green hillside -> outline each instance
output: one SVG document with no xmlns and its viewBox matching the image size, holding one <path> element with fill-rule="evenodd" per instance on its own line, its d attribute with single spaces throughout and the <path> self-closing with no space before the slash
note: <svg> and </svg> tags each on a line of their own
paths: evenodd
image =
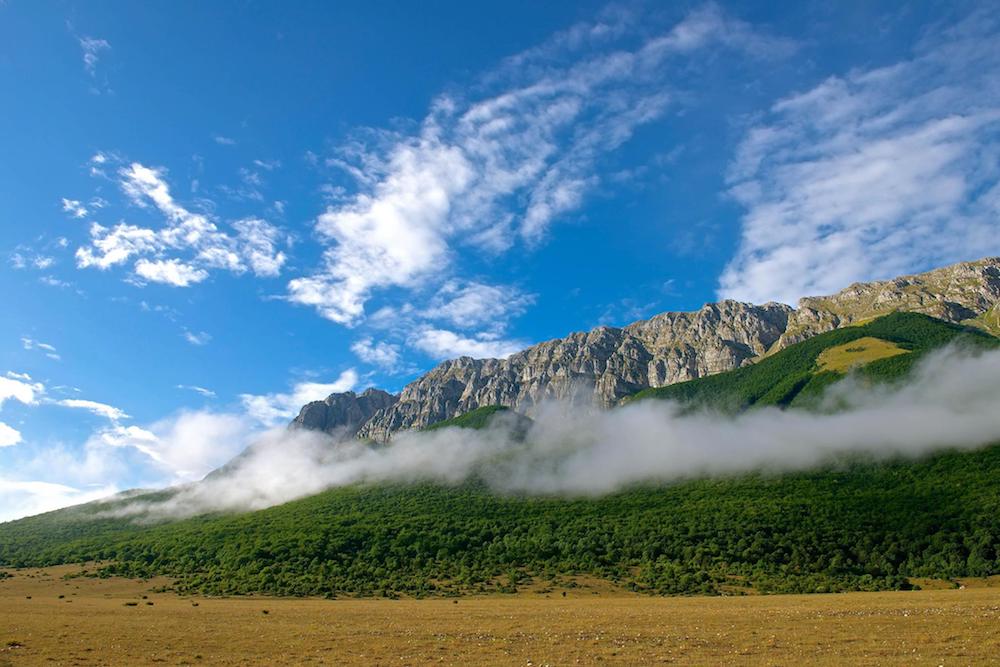
<svg viewBox="0 0 1000 667">
<path fill-rule="evenodd" d="M 101 514 L 127 500 L 92 504 L 0 525 L 0 566 L 32 566 L 101 560 L 103 574 L 174 575 L 179 590 L 221 594 L 334 595 L 458 594 L 481 591 L 511 591 L 529 579 L 566 583 L 572 575 L 592 575 L 655 594 L 798 591 L 803 592 L 906 588 L 913 577 L 948 578 L 1000 574 L 1000 445 L 975 452 L 948 452 L 917 462 L 852 460 L 821 471 L 776 476 L 754 475 L 638 488 L 592 500 L 498 495 L 475 482 L 459 487 L 406 485 L 345 487 L 255 513 L 204 516 L 158 525 L 137 525 Z M 813 338 L 746 368 L 644 394 L 728 406 L 800 404 L 841 374 L 818 369 L 817 361 L 827 349 L 842 367 L 844 355 L 872 355 L 871 338 L 906 351 L 874 361 L 858 370 L 874 380 L 897 381 L 927 350 L 962 338 L 970 345 L 997 345 L 992 338 L 922 316 L 900 314 Z M 483 426 L 498 410 L 486 410 L 466 418 L 466 425 Z"/>
<path fill-rule="evenodd" d="M 870 362 L 856 369 L 859 374 L 874 381 L 891 381 L 904 377 L 925 353 L 949 343 L 954 343 L 981 348 L 990 348 L 1000 346 L 1000 340 L 979 330 L 948 323 L 921 314 L 900 312 L 888 315 L 862 325 L 833 330 L 791 346 L 756 363 L 725 373 L 639 392 L 628 400 L 639 400 L 651 398 L 674 400 L 691 405 L 711 405 L 731 412 L 762 405 L 807 406 L 831 384 L 844 377 L 845 373 L 824 369 L 819 361 L 824 352 L 841 346 L 850 351 L 849 344 L 866 339 L 879 339 L 906 353 L 887 356 Z"/>
<path fill-rule="evenodd" d="M 493 424 L 500 423 L 512 437 L 518 440 L 524 440 L 533 422 L 530 418 L 512 410 L 505 406 L 495 405 L 486 405 L 450 419 L 441 421 L 426 427 L 423 431 L 434 431 L 449 428 L 482 429 Z"/>
<path fill-rule="evenodd" d="M 464 414 L 430 425 L 425 430 L 435 430 L 452 427 L 478 429 L 485 428 L 492 420 L 495 415 L 509 411 L 508 407 L 496 405 L 490 405 L 481 407 Z"/>
<path fill-rule="evenodd" d="M 395 486 L 339 489 L 263 511 L 235 516 L 197 518 L 158 526 L 136 526 L 124 532 L 99 521 L 92 534 L 52 535 L 46 522 L 28 519 L 0 527 L 0 561 L 6 565 L 41 565 L 98 559 L 113 562 L 104 572 L 144 576 L 159 573 L 179 575 L 178 589 L 218 594 L 262 593 L 284 595 L 429 593 L 440 594 L 509 589 L 524 578 L 557 579 L 581 572 L 656 593 L 716 593 L 738 584 L 762 591 L 825 591 L 906 587 L 905 576 L 952 577 L 1000 573 L 1000 447 L 974 453 L 942 455 L 921 463 L 855 464 L 842 470 L 793 475 L 690 482 L 657 489 L 639 489 L 594 500 L 500 497 L 478 487 Z"/>
</svg>

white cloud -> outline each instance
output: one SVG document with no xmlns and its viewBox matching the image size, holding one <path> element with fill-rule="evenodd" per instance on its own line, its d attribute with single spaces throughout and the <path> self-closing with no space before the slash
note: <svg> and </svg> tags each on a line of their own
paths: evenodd
<svg viewBox="0 0 1000 667">
<path fill-rule="evenodd" d="M 534 296 L 525 294 L 514 287 L 448 279 L 432 296 L 425 307 L 418 309 L 410 304 L 397 308 L 386 306 L 373 313 L 367 320 L 369 327 L 388 330 L 391 336 L 403 338 L 406 344 L 437 359 L 459 356 L 490 357 L 504 357 L 527 346 L 527 341 L 503 339 L 510 319 L 519 315 L 534 301 Z M 351 349 L 362 361 L 374 365 L 387 372 L 395 373 L 416 370 L 403 362 L 401 345 L 385 341 L 376 342 L 370 335 L 356 340 Z M 441 328 L 441 323 L 449 325 L 448 329 Z"/>
<path fill-rule="evenodd" d="M 58 405 L 69 408 L 86 410 L 96 415 L 116 422 L 120 420 L 129 418 L 128 414 L 116 407 L 106 404 L 89 400 L 81 399 L 62 399 L 54 402 Z"/>
<path fill-rule="evenodd" d="M 27 405 L 37 404 L 39 396 L 45 393 L 44 385 L 34 381 L 26 374 L 8 372 L 6 376 L 0 376 L 0 407 L 8 400 L 13 399 Z"/>
<path fill-rule="evenodd" d="M 207 215 L 190 211 L 174 199 L 165 178 L 165 170 L 152 168 L 134 162 L 118 171 L 122 189 L 135 205 L 141 208 L 149 208 L 150 204 L 165 217 L 166 224 L 157 230 L 122 222 L 109 229 L 95 222 L 90 229 L 91 243 L 76 250 L 77 265 L 81 268 L 93 267 L 107 269 L 139 256 L 134 265 L 135 276 L 140 280 L 185 287 L 204 281 L 212 269 L 227 270 L 240 275 L 250 269 L 256 276 L 269 277 L 278 275 L 286 260 L 285 253 L 277 249 L 285 240 L 285 235 L 268 222 L 257 218 L 246 218 L 233 223 L 233 233 L 224 232 Z M 185 252 L 186 257 L 164 257 Z"/>
<path fill-rule="evenodd" d="M 372 288 L 393 285 L 414 286 L 429 273 L 444 266 L 448 247 L 439 229 L 450 211 L 450 198 L 467 186 L 471 173 L 463 155 L 456 149 L 418 140 L 414 146 L 399 146 L 389 161 L 397 173 L 389 175 L 378 187 L 376 196 L 361 195 L 350 205 L 337 209 L 328 209 L 317 221 L 317 230 L 323 238 L 336 244 L 325 253 L 325 271 L 312 277 L 293 279 L 288 285 L 291 301 L 316 307 L 324 317 L 343 324 L 353 323 L 362 316 L 364 305 Z"/>
<path fill-rule="evenodd" d="M 240 178 L 240 183 L 234 186 L 226 185 L 219 186 L 219 190 L 223 192 L 231 198 L 238 201 L 243 201 L 264 202 L 264 196 L 260 189 L 264 185 L 264 180 L 259 171 L 244 167 L 237 170 Z"/>
<path fill-rule="evenodd" d="M 18 246 L 16 250 L 10 254 L 9 259 L 10 264 L 14 269 L 21 270 L 32 268 L 39 270 L 44 270 L 52 267 L 55 263 L 55 258 L 51 256 L 45 255 L 35 252 L 24 246 Z"/>
<path fill-rule="evenodd" d="M 541 43 L 504 59 L 502 69 L 509 70 L 532 66 L 539 62 L 560 57 L 567 53 L 577 52 L 586 48 L 592 48 L 603 45 L 626 34 L 629 30 L 634 28 L 638 18 L 636 13 L 619 5 L 609 5 L 604 8 L 594 20 L 581 21 L 565 29 L 555 33 Z"/>
<path fill-rule="evenodd" d="M 152 230 L 121 222 L 110 230 L 97 223 L 93 223 L 90 228 L 91 243 L 90 247 L 79 247 L 76 252 L 77 265 L 81 268 L 94 267 L 104 270 L 128 260 L 131 256 L 156 250 L 159 245 L 156 232 Z"/>
<path fill-rule="evenodd" d="M 229 137 L 224 136 L 220 135 L 214 135 L 213 138 L 216 144 L 228 146 L 236 145 L 236 140 Z"/>
<path fill-rule="evenodd" d="M 145 427 L 124 425 L 114 422 L 94 432 L 81 447 L 70 448 L 58 445 L 23 452 L 16 469 L 20 479 L 0 476 L 0 521 L 6 520 L 106 497 L 118 491 L 122 479 L 134 487 L 161 487 L 194 481 L 230 460 L 243 449 L 254 432 L 253 425 L 245 415 L 183 411 Z"/>
<path fill-rule="evenodd" d="M 58 279 L 50 275 L 45 276 L 41 276 L 38 281 L 43 284 L 51 287 L 66 288 L 71 287 L 71 283 Z"/>
<path fill-rule="evenodd" d="M 88 160 L 89 166 L 89 174 L 93 177 L 107 178 L 107 174 L 104 169 L 104 165 L 109 163 L 113 160 L 118 160 L 114 154 L 98 151 Z M 92 209 L 102 208 L 107 204 L 101 197 L 96 197 L 90 201 Z"/>
<path fill-rule="evenodd" d="M 266 171 L 273 171 L 281 167 L 281 163 L 280 160 L 270 160 L 254 159 L 253 164 L 257 167 Z"/>
<path fill-rule="evenodd" d="M 148 457 L 157 467 L 170 476 L 169 483 L 188 482 L 200 479 L 210 471 L 222 465 L 239 453 L 244 446 L 251 429 L 247 420 L 239 415 L 199 411 L 195 412 L 185 411 L 176 416 L 161 420 L 146 428 L 116 425 L 98 432 L 92 439 L 91 445 L 104 445 L 116 448 L 133 448 Z"/>
<path fill-rule="evenodd" d="M 185 330 L 183 333 L 185 340 L 191 344 L 197 346 L 203 346 L 212 340 L 212 336 L 206 332 L 193 332 Z"/>
<path fill-rule="evenodd" d="M 50 511 L 67 506 L 85 503 L 112 495 L 118 491 L 118 487 L 111 485 L 81 489 L 65 485 L 42 481 L 25 481 L 0 478 L 0 522 Z"/>
<path fill-rule="evenodd" d="M 691 410 L 667 401 L 639 401 L 615 410 L 598 411 L 570 402 L 544 402 L 536 407 L 527 437 L 518 421 L 499 419 L 483 430 L 449 429 L 398 432 L 385 447 L 371 448 L 358 441 L 339 441 L 314 431 L 276 429 L 255 440 L 251 451 L 224 476 L 184 489 L 164 503 L 135 503 L 125 514 L 160 519 L 217 511 L 249 511 L 280 504 L 334 487 L 366 483 L 435 483 L 456 485 L 472 478 L 499 492 L 539 495 L 598 496 L 643 484 L 667 484 L 683 480 L 760 474 L 766 477 L 785 472 L 842 466 L 845 460 L 893 461 L 922 459 L 941 451 L 974 451 L 994 443 L 1000 428 L 1000 382 L 1000 353 L 993 351 L 972 358 L 948 349 L 925 360 L 910 382 L 890 387 L 847 381 L 830 389 L 826 400 L 843 409 L 812 411 L 762 408 L 727 417 L 715 411 Z"/>
<path fill-rule="evenodd" d="M 102 52 L 111 50 L 111 45 L 106 40 L 87 37 L 81 37 L 77 39 L 83 52 L 83 57 L 84 67 L 87 73 L 92 77 L 96 75 L 96 69 Z"/>
<path fill-rule="evenodd" d="M 208 276 L 208 272 L 202 269 L 183 262 L 177 259 L 163 260 L 153 260 L 141 259 L 136 262 L 134 267 L 136 275 L 141 278 L 153 282 L 162 283 L 177 287 L 184 287 L 204 281 Z"/>
<path fill-rule="evenodd" d="M 263 395 L 241 394 L 240 398 L 248 415 L 265 426 L 273 426 L 286 422 L 298 414 L 301 407 L 309 402 L 322 400 L 333 393 L 345 392 L 354 388 L 358 382 L 358 373 L 353 369 L 348 369 L 331 383 L 304 382 L 296 384 L 291 393 L 275 393 Z"/>
<path fill-rule="evenodd" d="M 73 218 L 85 218 L 88 214 L 88 210 L 82 202 L 65 198 L 61 198 L 63 212 L 69 213 Z"/>
<path fill-rule="evenodd" d="M 779 101 L 763 122 L 749 129 L 730 168 L 731 195 L 746 208 L 739 250 L 720 279 L 719 296 L 759 302 L 777 300 L 792 303 L 801 296 L 831 293 L 854 281 L 884 278 L 1000 252 L 997 220 L 1000 215 L 1000 165 L 995 158 L 1000 148 L 1000 63 L 995 56 L 1000 27 L 996 14 L 983 11 L 924 40 L 913 57 L 890 66 L 830 78 L 810 90 Z"/>
<path fill-rule="evenodd" d="M 791 46 L 786 42 L 763 37 L 714 7 L 693 13 L 664 35 L 648 40 L 633 50 L 605 48 L 566 65 L 566 54 L 581 44 L 597 45 L 618 31 L 606 20 L 588 28 L 575 26 L 572 39 L 566 33 L 540 50 L 521 54 L 482 83 L 488 93 L 471 100 L 447 96 L 438 97 L 417 131 L 407 135 L 371 131 L 368 143 L 350 142 L 326 164 L 341 167 L 358 182 L 358 192 L 335 200 L 317 220 L 316 230 L 328 246 L 321 265 L 313 274 L 289 281 L 288 293 L 290 301 L 311 307 L 332 321 L 352 326 L 363 318 L 365 305 L 375 291 L 393 287 L 416 288 L 447 275 L 458 245 L 473 245 L 497 254 L 520 242 L 531 245 L 543 240 L 552 222 L 577 208 L 599 180 L 595 172 L 602 157 L 628 141 L 637 128 L 661 116 L 671 101 L 665 78 L 670 57 L 690 54 L 695 48 L 728 47 L 752 55 L 772 55 Z"/>
<path fill-rule="evenodd" d="M 350 348 L 360 359 L 366 363 L 372 364 L 390 372 L 395 371 L 399 366 L 401 359 L 400 349 L 398 345 L 393 344 L 383 341 L 376 342 L 370 337 L 365 337 L 353 343 Z"/>
<path fill-rule="evenodd" d="M 260 219 L 254 218 L 247 218 L 237 221 L 233 225 L 238 234 L 238 238 L 243 249 L 243 253 L 255 275 L 262 276 L 277 276 L 286 260 L 285 253 L 274 250 L 283 240 L 279 231 L 276 227 Z"/>
<path fill-rule="evenodd" d="M 516 340 L 504 340 L 481 334 L 474 338 L 465 337 L 454 332 L 447 330 L 426 327 L 417 331 L 410 341 L 411 345 L 436 359 L 446 359 L 464 356 L 475 358 L 505 358 L 527 346 L 525 342 Z"/>
<path fill-rule="evenodd" d="M 254 432 L 254 426 L 246 415 L 185 411 L 144 427 L 120 424 L 115 418 L 126 416 L 112 407 L 81 400 L 75 407 L 90 409 L 111 419 L 112 423 L 94 432 L 81 447 L 70 448 L 60 445 L 22 451 L 16 470 L 20 479 L 0 476 L 0 521 L 16 518 L 109 496 L 119 490 L 118 483 L 127 479 L 130 486 L 159 487 L 194 481 L 230 460 L 243 449 Z M 7 436 L 0 427 L 0 438 Z"/>
<path fill-rule="evenodd" d="M 3 422 L 0 422 L 0 448 L 13 446 L 16 445 L 22 441 L 22 437 L 20 432 Z"/>
<path fill-rule="evenodd" d="M 204 397 L 209 398 L 213 398 L 217 395 L 215 392 L 209 389 L 195 385 L 186 385 L 180 384 L 175 386 L 178 389 L 194 391 Z"/>
<path fill-rule="evenodd" d="M 421 312 L 421 316 L 428 319 L 442 320 L 460 328 L 472 328 L 504 322 L 510 317 L 520 315 L 534 300 L 533 295 L 525 295 L 514 287 L 489 285 L 477 282 L 462 283 L 458 281 L 452 280 L 443 284 L 426 309 Z"/>
<path fill-rule="evenodd" d="M 798 46 L 793 40 L 765 34 L 753 28 L 750 24 L 729 15 L 717 3 L 711 2 L 693 11 L 667 34 L 650 42 L 645 49 L 651 54 L 656 54 L 662 51 L 677 53 L 688 53 L 713 45 L 722 45 L 756 58 L 766 59 L 783 58 L 789 56 L 797 50 Z"/>
<path fill-rule="evenodd" d="M 35 340 L 28 337 L 22 337 L 21 339 L 22 345 L 25 350 L 38 350 L 45 354 L 49 358 L 57 361 L 61 360 L 61 356 L 59 355 L 57 350 L 53 345 Z"/>
</svg>

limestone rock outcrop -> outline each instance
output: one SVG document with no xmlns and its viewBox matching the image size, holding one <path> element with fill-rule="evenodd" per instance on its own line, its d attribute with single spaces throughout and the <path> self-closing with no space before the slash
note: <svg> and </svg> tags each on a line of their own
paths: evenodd
<svg viewBox="0 0 1000 667">
<path fill-rule="evenodd" d="M 378 412 L 391 407 L 397 401 L 398 397 L 376 388 L 369 388 L 359 395 L 352 391 L 332 394 L 324 400 L 311 402 L 302 407 L 298 416 L 293 421 L 290 427 L 322 431 L 329 433 L 346 433 L 350 435 L 357 434 L 358 430 Z"/>
<path fill-rule="evenodd" d="M 603 327 L 540 343 L 503 359 L 474 359 L 466 357 L 445 361 L 404 388 L 398 397 L 371 389 L 358 397 L 350 392 L 305 406 L 293 425 L 332 432 L 345 426 L 367 440 L 385 441 L 400 430 L 421 428 L 486 405 L 503 405 L 530 416 L 545 400 L 556 399 L 609 407 L 637 391 L 731 370 L 819 333 L 900 310 L 919 312 L 952 322 L 969 324 L 1000 335 L 1000 258 L 989 258 L 890 280 L 855 284 L 832 296 L 803 298 L 796 309 L 781 303 L 758 305 L 728 300 L 706 305 L 694 312 L 666 312 L 621 328 Z"/>
</svg>

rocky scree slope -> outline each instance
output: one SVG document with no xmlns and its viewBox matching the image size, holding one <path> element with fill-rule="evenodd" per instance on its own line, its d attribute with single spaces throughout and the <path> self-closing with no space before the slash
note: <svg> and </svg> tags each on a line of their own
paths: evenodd
<svg viewBox="0 0 1000 667">
<path fill-rule="evenodd" d="M 405 387 L 397 397 L 372 388 L 357 397 L 351 391 L 305 406 L 293 425 L 332 432 L 346 428 L 361 438 L 385 442 L 397 431 L 425 427 L 487 405 L 502 405 L 529 415 L 547 399 L 567 400 L 609 407 L 637 392 L 735 369 L 817 334 L 900 310 L 923 313 L 946 321 L 976 326 L 997 335 L 1000 331 L 1000 256 L 882 281 L 855 284 L 832 296 L 802 298 L 796 308 L 777 303 L 757 305 L 729 300 L 707 305 L 694 312 L 667 312 L 622 328 L 603 327 L 534 345 L 505 359 L 474 359 L 467 357 L 446 361 Z"/>
</svg>

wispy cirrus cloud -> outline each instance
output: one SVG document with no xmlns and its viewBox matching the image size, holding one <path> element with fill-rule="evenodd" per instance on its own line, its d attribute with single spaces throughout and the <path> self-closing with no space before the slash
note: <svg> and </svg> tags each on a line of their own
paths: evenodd
<svg viewBox="0 0 1000 667">
<path fill-rule="evenodd" d="M 36 350 L 42 352 L 47 357 L 56 361 L 60 361 L 61 357 L 58 352 L 55 346 L 25 336 L 21 338 L 22 346 L 24 350 Z"/>
<path fill-rule="evenodd" d="M 190 390 L 206 398 L 212 398 L 216 397 L 216 392 L 210 389 L 195 385 L 186 385 L 180 384 L 175 387 L 182 390 Z"/>
<path fill-rule="evenodd" d="M 831 293 L 855 281 L 883 278 L 1000 252 L 997 224 L 1000 203 L 1000 62 L 996 50 L 1000 27 L 996 13 L 983 10 L 950 27 L 929 34 L 910 58 L 890 66 L 831 77 L 812 89 L 777 102 L 761 122 L 749 128 L 730 168 L 730 193 L 745 209 L 739 250 L 720 279 L 719 296 L 761 302 L 774 299 L 793 304 L 801 296 Z"/>
<path fill-rule="evenodd" d="M 404 130 L 362 129 L 324 158 L 310 153 L 311 164 L 327 170 L 328 208 L 315 219 L 314 229 L 323 251 L 319 264 L 287 282 L 287 300 L 313 308 L 323 317 L 349 327 L 369 324 L 351 347 L 360 360 L 384 370 L 411 368 L 401 361 L 407 348 L 438 359 L 444 355 L 504 356 L 527 343 L 508 334 L 510 322 L 531 307 L 533 297 L 502 281 L 465 277 L 470 256 L 489 262 L 506 253 L 529 252 L 545 242 L 554 224 L 576 213 L 597 188 L 615 187 L 617 177 L 603 174 L 603 164 L 641 128 L 685 107 L 685 83 L 674 74 L 700 66 L 708 50 L 764 60 L 784 57 L 796 50 L 795 42 L 764 32 L 709 3 L 658 31 L 639 15 L 614 7 L 498 64 L 463 88 L 437 95 L 424 118 Z M 92 223 L 89 242 L 75 252 L 79 268 L 131 267 L 128 282 L 190 287 L 209 280 L 215 271 L 276 276 L 285 268 L 287 235 L 261 218 L 246 218 L 223 226 L 209 205 L 185 205 L 174 195 L 165 169 L 127 161 L 113 152 L 96 152 L 89 162 L 92 175 L 117 182 L 134 206 L 158 213 L 164 220 L 162 227 L 123 220 L 113 225 Z M 239 171 L 239 185 L 216 189 L 242 201 L 263 201 L 262 178 L 281 165 L 278 161 L 257 159 Z M 388 338 L 369 311 L 374 302 L 377 312 L 401 314 Z M 68 198 L 63 205 L 70 217 L 88 217 L 97 212 L 91 204 Z M 236 143 L 231 137 L 217 134 L 207 137 L 224 146 Z"/>
<path fill-rule="evenodd" d="M 91 77 L 95 77 L 97 73 L 97 66 L 103 53 L 111 50 L 111 46 L 108 40 L 86 36 L 78 37 L 78 42 L 82 51 L 84 69 Z"/>
<path fill-rule="evenodd" d="M 54 257 L 31 249 L 24 246 L 18 246 L 9 256 L 9 263 L 11 267 L 17 270 L 36 270 L 43 271 L 51 268 L 56 262 Z"/>
<path fill-rule="evenodd" d="M 62 210 L 75 218 L 83 218 L 87 216 L 89 212 L 85 204 L 78 200 L 74 200 L 66 198 L 61 199 Z"/>
<path fill-rule="evenodd" d="M 122 410 L 109 404 L 83 399 L 65 399 L 54 402 L 58 405 L 69 408 L 85 410 L 93 414 L 116 422 L 124 419 L 128 419 L 129 415 Z"/>
<path fill-rule="evenodd" d="M 203 346 L 208 344 L 212 338 L 211 334 L 203 331 L 201 332 L 195 332 L 188 330 L 184 330 L 183 335 L 184 339 L 189 343 L 196 346 Z"/>
<path fill-rule="evenodd" d="M 552 223 L 575 210 L 601 181 L 596 165 L 629 140 L 638 128 L 661 117 L 673 102 L 668 72 L 671 59 L 690 57 L 703 48 L 730 48 L 750 56 L 769 57 L 788 53 L 795 46 L 789 41 L 763 35 L 711 4 L 694 12 L 663 33 L 623 49 L 613 38 L 622 34 L 625 20 L 602 20 L 587 26 L 582 23 L 534 50 L 524 52 L 482 78 L 482 83 L 467 94 L 439 96 L 417 129 L 409 134 L 375 130 L 348 144 L 326 163 L 343 169 L 356 180 L 354 194 L 343 193 L 316 219 L 316 232 L 327 247 L 321 264 L 312 274 L 294 279 L 287 284 L 289 301 L 315 308 L 322 316 L 340 324 L 354 325 L 365 318 L 365 305 L 376 292 L 390 288 L 416 289 L 446 277 L 459 247 L 474 247 L 496 255 L 520 244 L 529 248 L 543 241 Z"/>
</svg>

